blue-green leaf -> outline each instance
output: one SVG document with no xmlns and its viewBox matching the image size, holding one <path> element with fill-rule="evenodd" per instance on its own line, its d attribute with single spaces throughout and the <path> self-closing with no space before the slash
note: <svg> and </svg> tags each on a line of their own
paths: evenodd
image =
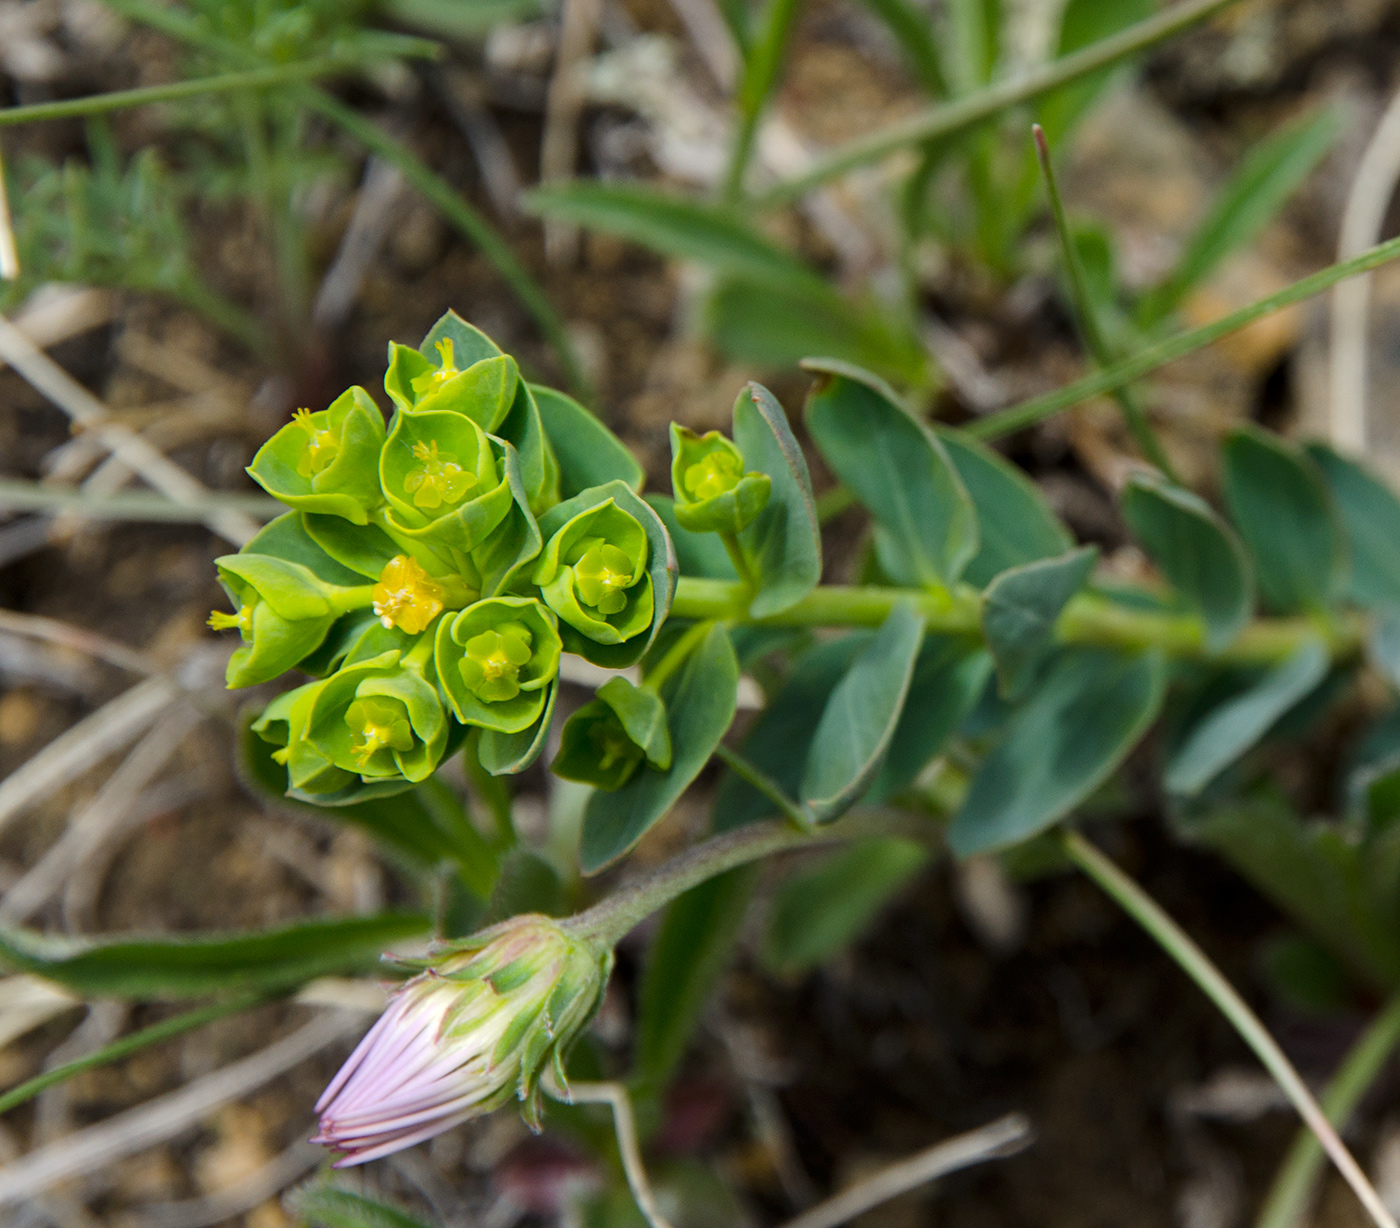
<svg viewBox="0 0 1400 1228">
<path fill-rule="evenodd" d="M 1329 657 L 1323 642 L 1309 638 L 1283 662 L 1269 671 L 1250 689 L 1213 709 L 1186 737 L 1170 762 L 1163 781 L 1170 792 L 1188 796 L 1198 793 L 1222 771 L 1254 746 L 1282 716 L 1320 684 L 1328 671 Z"/>
<path fill-rule="evenodd" d="M 532 765 L 542 752 L 549 734 L 558 687 L 557 682 L 551 685 L 544 709 L 535 724 L 518 733 L 510 734 L 484 728 L 477 744 L 477 754 L 481 767 L 492 776 L 513 775 L 522 772 Z"/>
<path fill-rule="evenodd" d="M 1362 466 L 1341 456 L 1323 444 L 1313 443 L 1306 447 L 1306 453 L 1322 473 L 1344 526 L 1350 548 L 1351 566 L 1348 597 L 1359 605 L 1373 607 L 1400 605 L 1400 503 L 1385 482 Z"/>
<path fill-rule="evenodd" d="M 960 578 L 980 589 L 1008 568 L 1062 554 L 1074 547 L 1074 539 L 1046 503 L 1042 495 L 1024 473 L 987 446 L 960 431 L 939 428 L 936 432 L 975 507 L 979 534 L 979 548 Z"/>
<path fill-rule="evenodd" d="M 978 549 L 976 511 L 940 440 L 902 407 L 877 378 L 831 360 L 810 360 L 804 365 L 822 376 L 805 409 L 808 429 L 829 466 L 871 512 L 876 522 L 875 545 L 882 567 L 897 583 L 909 585 L 941 585 L 955 582 Z"/>
<path fill-rule="evenodd" d="M 733 409 L 733 436 L 749 470 L 768 474 L 772 482 L 770 498 L 756 519 L 739 534 L 740 545 L 757 579 L 757 591 L 749 607 L 752 618 L 763 618 L 778 614 L 806 596 L 820 581 L 822 566 L 821 538 L 809 473 L 800 447 L 793 436 L 784 411 L 767 389 L 751 382 L 740 394 Z"/>
<path fill-rule="evenodd" d="M 1249 560 L 1235 533 L 1200 497 L 1154 473 L 1134 473 L 1123 490 L 1121 509 L 1130 529 L 1166 577 L 1206 623 L 1208 646 L 1217 650 L 1227 645 L 1247 622 L 1253 607 L 1253 578 Z"/>
<path fill-rule="evenodd" d="M 985 758 L 949 831 L 949 844 L 960 858 L 1004 848 L 1042 832 L 1077 806 L 1116 769 L 1157 716 L 1164 695 L 1166 669 L 1159 653 L 1131 656 L 1091 649 L 1062 651 L 1037 691 L 1009 718 L 1000 741 Z"/>
<path fill-rule="evenodd" d="M 0 928 L 0 965 L 56 981 L 85 997 L 175 999 L 241 990 L 286 990 L 320 976 L 363 971 L 373 967 L 381 953 L 392 944 L 429 934 L 430 920 L 421 914 L 393 913 L 361 917 L 311 920 L 260 932 L 186 934 L 161 937 L 80 939 L 52 937 L 17 928 Z"/>
<path fill-rule="evenodd" d="M 531 384 L 530 389 L 535 399 L 545 431 L 559 464 L 560 497 L 567 499 L 588 488 L 614 480 L 620 480 L 639 493 L 645 481 L 645 471 L 630 451 L 593 413 L 563 393 L 543 386 Z"/>
<path fill-rule="evenodd" d="M 1052 645 L 1056 622 L 1067 603 L 1087 582 L 1098 556 L 1097 547 L 1084 547 L 1054 558 L 1039 560 L 1009 569 L 997 577 L 986 589 L 982 601 L 980 616 L 985 638 L 995 660 L 1002 694 L 1013 699 L 1023 694 Z"/>
<path fill-rule="evenodd" d="M 1275 436 L 1251 426 L 1231 431 L 1224 444 L 1224 495 L 1229 512 L 1253 559 L 1258 587 L 1266 605 L 1275 613 L 1319 612 L 1327 608 L 1342 591 L 1347 571 L 1345 540 L 1329 494 L 1315 466 L 1298 451 Z"/>
<path fill-rule="evenodd" d="M 673 497 L 659 493 L 650 493 L 644 496 L 645 501 L 660 517 L 673 543 L 681 575 L 713 579 L 734 580 L 738 578 L 732 560 L 717 534 L 694 532 L 681 527 L 675 516 Z"/>
<path fill-rule="evenodd" d="M 812 740 L 801 782 L 800 799 L 817 823 L 828 822 L 840 816 L 861 797 L 876 775 L 899 721 L 922 640 L 924 620 L 911 603 L 896 605 L 872 640 L 862 650 L 831 695 Z"/>
<path fill-rule="evenodd" d="M 926 846 L 901 838 L 883 837 L 861 840 L 790 876 L 777 891 L 770 914 L 762 952 L 765 963 L 779 974 L 799 974 L 824 961 L 855 940 L 885 906 L 926 864 L 930 856 Z"/>
<path fill-rule="evenodd" d="M 581 838 L 581 865 L 585 873 L 594 873 L 625 854 L 674 804 L 706 764 L 734 717 L 739 674 L 737 660 L 726 630 L 715 625 L 681 669 L 661 687 L 661 695 L 671 719 L 672 766 L 664 772 L 645 762 L 634 777 L 618 791 L 594 793 L 587 805 Z"/>
</svg>

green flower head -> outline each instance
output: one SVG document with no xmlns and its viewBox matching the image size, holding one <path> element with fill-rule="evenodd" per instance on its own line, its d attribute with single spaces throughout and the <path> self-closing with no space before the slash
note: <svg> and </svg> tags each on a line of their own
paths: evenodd
<svg viewBox="0 0 1400 1228">
<path fill-rule="evenodd" d="M 337 515 L 360 525 L 367 524 L 369 514 L 382 502 L 376 463 L 386 435 L 381 412 L 363 388 L 353 387 L 333 402 L 326 410 L 314 413 L 302 409 L 259 450 L 247 472 L 269 493 L 297 511 Z"/>
<path fill-rule="evenodd" d="M 338 587 L 325 581 L 307 567 L 285 559 L 254 553 L 241 553 L 216 559 L 220 581 L 235 607 L 233 614 L 215 611 L 207 621 L 215 630 L 236 629 L 244 643 L 232 655 L 225 673 L 229 687 L 245 687 L 268 681 L 292 668 L 319 647 L 338 617 L 368 603 L 368 589 Z"/>
<path fill-rule="evenodd" d="M 436 640 L 436 658 L 439 682 L 460 722 L 504 733 L 518 733 L 533 725 L 544 710 L 550 687 L 557 675 L 562 645 L 554 614 L 534 598 L 500 597 L 481 601 L 439 624 Z"/>
<path fill-rule="evenodd" d="M 468 418 L 449 412 L 400 412 L 381 454 L 379 470 L 383 491 L 390 505 L 390 524 L 394 531 L 467 552 L 481 543 L 505 518 L 512 504 L 512 494 L 504 476 L 504 464 L 480 427 Z"/>
<path fill-rule="evenodd" d="M 544 601 L 565 623 L 587 639 L 603 645 L 617 645 L 649 631 L 654 611 L 652 584 L 647 571 L 649 544 L 646 532 L 636 518 L 609 499 L 571 518 L 547 542 L 531 579 L 540 587 Z"/>
<path fill-rule="evenodd" d="M 366 781 L 403 778 L 416 783 L 428 777 L 438 767 L 445 749 L 448 724 L 435 688 L 417 671 L 400 662 L 399 651 L 394 651 L 345 667 L 318 686 L 307 720 L 305 740 L 331 764 Z"/>
<path fill-rule="evenodd" d="M 656 694 L 636 687 L 619 676 L 600 686 L 596 698 L 573 714 L 563 727 L 560 750 L 550 768 L 556 775 L 610 791 L 622 788 L 646 760 L 661 771 L 670 768 L 672 753 L 665 706 Z"/>
<path fill-rule="evenodd" d="M 682 527 L 694 532 L 740 532 L 756 518 L 766 505 L 771 493 L 771 479 L 767 474 L 745 471 L 745 460 L 734 444 L 716 430 L 701 436 L 673 422 L 671 426 L 672 476 L 676 518 Z"/>
</svg>

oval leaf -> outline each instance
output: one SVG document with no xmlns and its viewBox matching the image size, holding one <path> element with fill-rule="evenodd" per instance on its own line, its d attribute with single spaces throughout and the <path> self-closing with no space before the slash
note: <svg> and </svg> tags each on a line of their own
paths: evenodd
<svg viewBox="0 0 1400 1228">
<path fill-rule="evenodd" d="M 629 450 L 593 413 L 564 393 L 531 383 L 530 390 L 535 399 L 545 431 L 559 464 L 560 496 L 567 499 L 588 488 L 614 480 L 622 481 L 639 493 L 645 481 L 645 471 Z"/>
<path fill-rule="evenodd" d="M 1214 709 L 1194 727 L 1172 759 L 1163 780 L 1169 792 L 1189 796 L 1196 794 L 1254 745 L 1285 714 L 1322 682 L 1329 667 L 1329 655 L 1322 641 L 1312 638 L 1301 645 L 1289 658 L 1265 674 L 1253 687 Z"/>
<path fill-rule="evenodd" d="M 1381 479 L 1322 444 L 1307 445 L 1306 453 L 1321 472 L 1334 500 L 1348 539 L 1352 568 L 1347 595 L 1360 606 L 1400 606 L 1400 502 Z"/>
<path fill-rule="evenodd" d="M 543 712 L 534 725 L 518 733 L 510 734 L 483 728 L 477 747 L 477 754 L 481 767 L 492 776 L 517 774 L 530 767 L 543 751 L 551 726 L 553 711 L 558 689 L 557 680 L 550 688 Z"/>
<path fill-rule="evenodd" d="M 911 585 L 943 585 L 955 582 L 978 549 L 977 520 L 974 506 L 939 439 L 900 405 L 892 393 L 873 376 L 832 360 L 809 360 L 804 366 L 824 376 L 807 402 L 806 419 L 808 429 L 830 467 L 871 512 L 876 522 L 875 542 L 881 565 L 896 583 Z"/>
<path fill-rule="evenodd" d="M 750 607 L 751 617 L 764 618 L 783 612 L 805 596 L 819 583 L 822 569 L 821 538 L 809 473 L 803 453 L 792 433 L 784 411 L 768 390 L 752 382 L 740 394 L 733 409 L 733 437 L 749 469 L 768 474 L 772 483 L 769 500 L 752 524 L 739 534 L 740 546 L 757 579 L 757 590 Z"/>
<path fill-rule="evenodd" d="M 1256 428 L 1240 428 L 1228 435 L 1224 447 L 1224 495 L 1229 512 L 1252 557 L 1260 592 L 1267 606 L 1276 614 L 1324 610 L 1341 591 L 1346 569 L 1345 542 L 1327 490 L 1314 465 L 1284 441 Z"/>
<path fill-rule="evenodd" d="M 986 640 L 995 660 L 1002 694 L 1013 699 L 1024 693 L 1052 645 L 1055 625 L 1066 604 L 1085 585 L 1099 554 L 1095 547 L 1085 547 L 1057 557 L 1025 564 L 1002 573 L 987 587 L 982 601 L 980 617 Z"/>
<path fill-rule="evenodd" d="M 1215 651 L 1227 645 L 1247 622 L 1253 607 L 1253 578 L 1248 557 L 1235 533 L 1200 497 L 1154 473 L 1134 473 L 1127 482 L 1121 500 L 1122 513 L 1134 535 L 1170 582 L 1206 623 L 1208 646 Z"/>
<path fill-rule="evenodd" d="M 626 785 L 614 792 L 595 791 L 587 805 L 581 838 L 581 865 L 585 873 L 594 873 L 625 854 L 674 804 L 706 764 L 734 717 L 739 676 L 738 663 L 726 630 L 715 625 L 681 669 L 662 687 L 661 697 L 669 714 L 673 752 L 671 768 L 663 772 L 646 762 Z"/>
<path fill-rule="evenodd" d="M 1079 804 L 1113 772 L 1148 728 L 1161 708 L 1166 670 L 1160 655 L 1128 656 L 1084 648 L 1061 653 L 1036 693 L 1009 718 L 1001 741 L 984 760 L 949 831 L 949 844 L 960 858 L 1011 846 L 1043 831 Z"/>
</svg>

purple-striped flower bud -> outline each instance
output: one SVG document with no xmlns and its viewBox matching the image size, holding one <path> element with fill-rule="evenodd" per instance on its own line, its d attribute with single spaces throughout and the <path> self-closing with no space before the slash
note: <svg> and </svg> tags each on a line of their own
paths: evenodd
<svg viewBox="0 0 1400 1228">
<path fill-rule="evenodd" d="M 335 1167 L 347 1167 L 392 1154 L 518 1098 L 527 1122 L 537 1125 L 540 1075 L 551 1063 L 559 1086 L 564 1087 L 563 1058 L 570 1044 L 597 1009 L 612 963 L 612 953 L 577 939 L 548 917 L 522 914 L 466 939 L 443 945 L 399 991 L 316 1103 L 321 1128 L 313 1141 L 346 1153 Z"/>
</svg>

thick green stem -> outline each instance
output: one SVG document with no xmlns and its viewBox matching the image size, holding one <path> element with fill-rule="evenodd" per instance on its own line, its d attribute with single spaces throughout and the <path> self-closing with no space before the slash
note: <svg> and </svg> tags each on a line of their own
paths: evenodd
<svg viewBox="0 0 1400 1228">
<path fill-rule="evenodd" d="M 1118 903 L 1207 995 L 1268 1070 L 1349 1185 L 1378 1228 L 1397 1228 L 1396 1222 L 1288 1058 L 1254 1012 L 1204 952 L 1144 890 L 1082 836 L 1068 830 L 1062 833 L 1062 845 L 1071 861 Z"/>
<path fill-rule="evenodd" d="M 1222 650 L 1210 651 L 1204 626 L 1197 617 L 1132 609 L 1094 594 L 1083 594 L 1072 600 L 1060 618 L 1056 632 L 1059 642 L 1137 650 L 1156 648 L 1171 657 L 1259 665 L 1279 663 L 1308 639 L 1320 637 L 1336 660 L 1354 658 L 1363 645 L 1367 627 L 1359 616 L 1326 621 L 1307 618 L 1257 619 Z M 738 582 L 682 577 L 679 581 L 671 613 L 681 618 L 726 620 L 773 626 L 879 626 L 899 602 L 913 602 L 931 632 L 981 636 L 979 595 L 971 589 L 957 591 L 823 585 L 780 614 L 764 619 L 747 618 L 748 590 Z"/>
<path fill-rule="evenodd" d="M 1385 1068 L 1400 1042 L 1400 995 L 1395 995 L 1372 1022 L 1349 1052 L 1322 1097 L 1321 1105 L 1328 1118 L 1339 1130 L 1344 1128 L 1360 1101 Z M 1257 1221 L 1257 1228 L 1296 1228 L 1313 1197 L 1326 1157 L 1312 1132 L 1304 1129 L 1299 1131 L 1271 1187 Z"/>
<path fill-rule="evenodd" d="M 898 835 L 925 840 L 936 838 L 937 830 L 929 821 L 907 813 L 886 811 L 856 812 L 824 827 L 802 830 L 783 820 L 756 823 L 713 838 L 682 853 L 626 885 L 600 903 L 560 923 L 584 939 L 611 946 L 642 921 L 691 888 L 729 870 L 781 852 L 873 835 Z"/>
</svg>

